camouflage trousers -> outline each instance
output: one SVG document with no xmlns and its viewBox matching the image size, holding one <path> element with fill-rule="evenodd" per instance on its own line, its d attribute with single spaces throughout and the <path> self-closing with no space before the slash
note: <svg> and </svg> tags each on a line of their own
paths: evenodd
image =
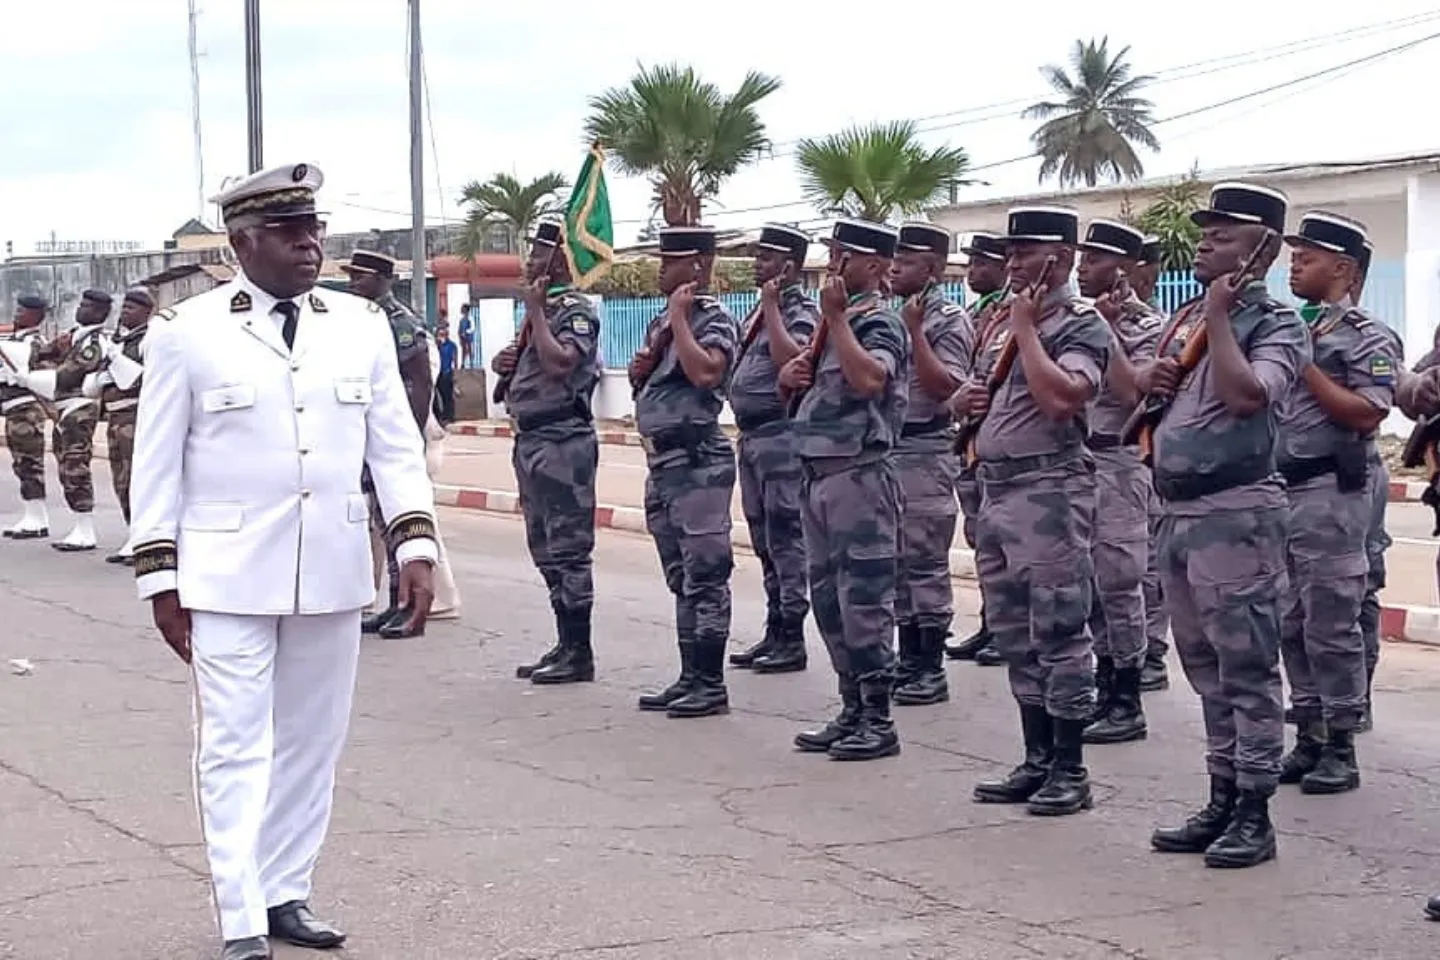
<svg viewBox="0 0 1440 960">
<path fill-rule="evenodd" d="M 127 526 L 131 520 L 130 495 L 130 484 L 137 410 L 132 408 L 123 411 L 107 413 L 107 452 L 112 474 L 113 488 Z"/>
<path fill-rule="evenodd" d="M 793 440 L 788 422 L 781 421 L 741 434 L 738 445 L 738 476 L 743 510 L 754 551 L 760 560 L 767 603 L 767 622 L 777 623 L 783 620 L 797 623 L 804 620 L 809 610 L 805 555 L 800 503 L 802 482 L 799 460 L 793 449 Z"/>
<path fill-rule="evenodd" d="M 836 672 L 841 677 L 878 678 L 893 673 L 897 563 L 903 495 L 889 458 L 857 463 L 806 462 L 802 498 L 802 516 L 814 617 Z"/>
<path fill-rule="evenodd" d="M 25 501 L 45 500 L 45 469 L 44 464 L 46 415 L 40 403 L 29 403 L 11 409 L 5 416 L 5 436 L 12 460 L 13 471 L 19 482 L 21 498 Z"/>
<path fill-rule="evenodd" d="M 95 504 L 92 465 L 94 436 L 98 423 L 98 408 L 92 403 L 60 416 L 52 430 L 52 446 L 57 464 L 60 483 L 67 504 L 74 513 L 85 514 L 93 512 Z"/>
<path fill-rule="evenodd" d="M 1092 553 L 1096 589 L 1090 619 L 1096 656 L 1110 657 L 1118 668 L 1140 667 L 1145 657 L 1147 642 L 1147 623 L 1143 582 L 1151 550 L 1149 504 L 1152 486 L 1148 469 L 1133 452 L 1120 449 L 1096 452 L 1096 504 Z"/>
<path fill-rule="evenodd" d="M 598 453 L 598 440 L 593 428 L 579 433 L 552 435 L 548 427 L 516 436 L 513 447 L 512 460 L 530 555 L 547 587 L 552 608 L 558 612 L 589 612 L 594 602 L 593 561 Z"/>
<path fill-rule="evenodd" d="M 1145 607 L 1147 646 L 1150 655 L 1163 658 L 1169 648 L 1166 638 L 1170 628 L 1170 617 L 1166 607 L 1158 560 L 1159 527 L 1163 513 L 1158 495 L 1154 491 L 1152 477 L 1147 477 L 1147 505 L 1149 536 L 1146 568 L 1142 581 L 1142 588 Z"/>
<path fill-rule="evenodd" d="M 1369 566 L 1364 544 L 1371 517 L 1371 488 L 1351 493 L 1340 493 L 1333 474 L 1314 478 L 1289 489 L 1288 584 L 1282 607 L 1281 652 L 1297 720 L 1325 720 L 1338 730 L 1353 730 L 1364 711 L 1367 688 L 1364 647 L 1359 620 Z"/>
<path fill-rule="evenodd" d="M 1270 794 L 1276 787 L 1284 744 L 1280 642 L 1280 600 L 1285 587 L 1286 507 L 1210 511 L 1202 515 L 1179 514 L 1168 506 L 1160 526 L 1159 563 L 1175 644 L 1187 678 L 1200 698 L 1207 739 L 1207 765 L 1210 775 L 1238 782 L 1240 787 Z"/>
<path fill-rule="evenodd" d="M 980 463 L 978 470 L 982 499 L 976 533 L 976 567 L 994 646 L 1008 663 L 1011 692 L 1022 706 L 1044 706 L 1054 718 L 1078 720 L 1092 716 L 1096 698 L 1092 641 L 1088 626 L 1093 590 L 1092 537 L 1096 497 L 1094 462 L 1086 456 L 1066 455 Z"/>
<path fill-rule="evenodd" d="M 1381 644 L 1381 606 L 1378 593 L 1386 586 L 1387 576 L 1385 554 L 1392 542 L 1386 529 L 1386 522 L 1390 477 L 1386 463 L 1376 452 L 1370 459 L 1371 488 L 1370 492 L 1371 512 L 1366 538 L 1366 549 L 1368 565 L 1366 590 L 1362 602 L 1359 621 L 1365 653 L 1367 675 L 1372 675 L 1379 660 Z"/>
<path fill-rule="evenodd" d="M 958 464 L 947 439 L 928 444 L 929 449 L 919 449 L 922 442 L 906 440 L 893 455 L 893 462 L 902 493 L 904 506 L 900 530 L 895 614 L 899 622 L 912 622 L 923 628 L 948 629 L 953 618 L 953 590 L 950 577 L 950 556 L 959 514 L 956 490 Z"/>
<path fill-rule="evenodd" d="M 731 595 L 730 578 L 733 567 L 731 501 L 736 480 L 736 462 L 733 456 L 703 458 L 697 466 L 686 462 L 651 469 L 646 479 L 644 502 L 647 528 L 655 543 L 667 586 L 675 598 L 676 633 L 681 642 L 696 642 L 703 646 L 728 643 L 731 620 Z"/>
</svg>

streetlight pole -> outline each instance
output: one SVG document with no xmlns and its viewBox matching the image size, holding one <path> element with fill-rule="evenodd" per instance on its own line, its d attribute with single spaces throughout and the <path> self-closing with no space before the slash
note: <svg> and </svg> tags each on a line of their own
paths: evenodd
<svg viewBox="0 0 1440 960">
<path fill-rule="evenodd" d="M 410 170 L 412 199 L 411 294 L 412 308 L 423 323 L 427 320 L 426 303 L 427 258 L 423 192 L 423 85 L 420 0 L 409 0 L 410 28 L 409 75 L 410 95 Z"/>
<path fill-rule="evenodd" d="M 247 113 L 248 166 L 250 174 L 259 171 L 263 165 L 260 35 L 259 0 L 245 0 L 246 95 Z"/>
</svg>

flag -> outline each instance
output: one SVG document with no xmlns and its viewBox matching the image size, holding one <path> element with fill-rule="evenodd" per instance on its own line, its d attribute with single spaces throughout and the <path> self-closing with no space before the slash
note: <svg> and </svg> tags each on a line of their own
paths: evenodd
<svg viewBox="0 0 1440 960">
<path fill-rule="evenodd" d="M 565 211 L 566 235 L 565 253 L 569 269 L 577 288 L 586 289 L 604 275 L 614 260 L 613 241 L 613 225 L 603 169 L 604 155 L 598 143 L 591 147 L 577 178 Z"/>
</svg>

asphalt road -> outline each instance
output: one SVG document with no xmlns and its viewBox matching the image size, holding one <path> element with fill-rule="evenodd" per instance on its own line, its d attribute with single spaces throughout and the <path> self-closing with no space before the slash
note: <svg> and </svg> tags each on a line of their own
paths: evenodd
<svg viewBox="0 0 1440 960">
<path fill-rule="evenodd" d="M 767 960 L 1164 959 L 1341 960 L 1432 956 L 1440 927 L 1420 919 L 1422 897 L 1439 888 L 1439 654 L 1419 647 L 1386 647 L 1374 732 L 1361 741 L 1365 786 L 1357 793 L 1319 800 L 1285 790 L 1275 807 L 1282 833 L 1280 860 L 1246 872 L 1206 871 L 1196 859 L 1149 853 L 1149 830 L 1179 818 L 1204 792 L 1197 702 L 1182 683 L 1150 698 L 1151 740 L 1089 753 L 1099 801 L 1093 812 L 1055 822 L 969 802 L 971 785 L 1016 761 L 1016 721 L 1001 671 L 952 666 L 950 705 L 897 711 L 905 750 L 897 759 L 849 766 L 791 752 L 791 735 L 834 710 L 833 680 L 820 654 L 805 675 L 731 678 L 732 715 L 688 723 L 636 712 L 635 694 L 673 675 L 668 600 L 648 541 L 608 532 L 598 541 L 600 682 L 578 688 L 539 689 L 512 679 L 513 665 L 546 645 L 549 613 L 539 581 L 524 558 L 521 524 L 508 518 L 447 511 L 441 519 L 465 596 L 464 618 L 413 642 L 365 642 L 352 740 L 341 767 L 334 829 L 321 864 L 315 907 L 351 932 L 351 960 Z M 63 556 L 41 545 L 0 543 L 0 660 L 30 659 L 32 675 L 0 674 L 0 956 L 10 960 L 185 960 L 213 957 L 216 946 L 191 788 L 188 676 L 152 632 L 126 570 L 107 567 L 98 555 Z M 747 639 L 762 610 L 756 562 L 742 556 L 736 575 L 736 639 Z M 100 529 L 111 544 L 120 536 L 114 512 L 102 507 Z M 9 478 L 0 481 L 0 503 L 15 497 Z"/>
</svg>

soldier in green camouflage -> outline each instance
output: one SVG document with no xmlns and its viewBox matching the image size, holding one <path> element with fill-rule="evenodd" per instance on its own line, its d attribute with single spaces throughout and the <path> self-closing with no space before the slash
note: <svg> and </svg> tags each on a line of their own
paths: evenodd
<svg viewBox="0 0 1440 960">
<path fill-rule="evenodd" d="M 39 355 L 45 344 L 39 329 L 49 309 L 48 303 L 38 296 L 26 295 L 18 298 L 12 335 L 0 345 L 0 414 L 4 416 L 6 441 L 12 460 L 13 470 L 19 482 L 23 513 L 19 520 L 3 532 L 4 538 L 20 540 L 43 539 L 50 533 L 45 500 L 45 469 L 44 465 L 46 410 L 28 386 L 28 375 L 36 368 Z"/>
<path fill-rule="evenodd" d="M 107 428 L 107 449 L 114 490 L 127 526 L 131 523 L 130 481 L 135 429 L 143 371 L 145 337 L 154 307 L 154 300 L 145 288 L 133 288 L 124 295 L 118 327 L 113 338 L 104 339 L 105 367 L 100 378 L 100 397 Z M 126 542 L 106 560 L 112 564 L 133 565 L 133 539 L 127 536 Z"/>
</svg>

